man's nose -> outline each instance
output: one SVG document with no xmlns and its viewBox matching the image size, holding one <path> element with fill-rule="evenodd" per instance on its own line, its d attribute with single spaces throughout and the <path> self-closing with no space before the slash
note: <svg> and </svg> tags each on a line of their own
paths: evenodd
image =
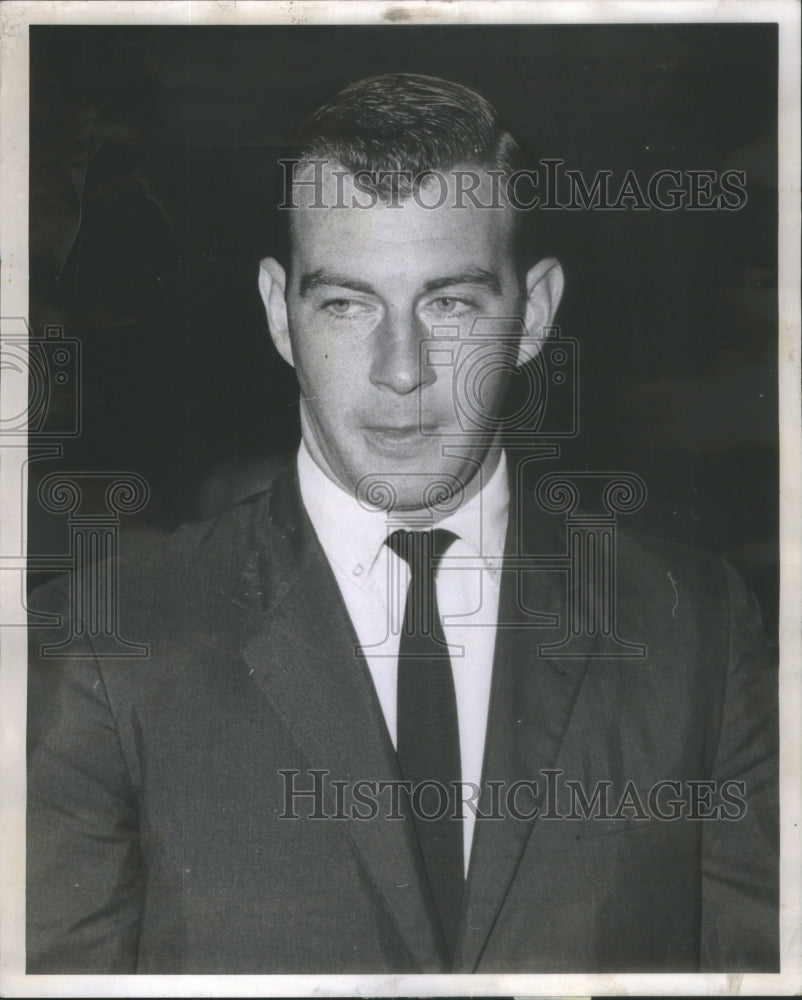
<svg viewBox="0 0 802 1000">
<path fill-rule="evenodd" d="M 373 385 L 390 389 L 400 395 L 406 395 L 433 382 L 437 376 L 431 366 L 424 364 L 425 359 L 422 355 L 421 344 L 429 335 L 428 328 L 414 316 L 399 313 L 388 315 L 377 334 L 375 351 L 370 376 Z"/>
</svg>

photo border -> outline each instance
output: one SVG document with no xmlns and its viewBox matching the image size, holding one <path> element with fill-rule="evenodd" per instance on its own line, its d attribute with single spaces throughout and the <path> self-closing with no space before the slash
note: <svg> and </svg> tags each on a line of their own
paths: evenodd
<svg viewBox="0 0 802 1000">
<path fill-rule="evenodd" d="M 27 490 L 25 480 L 27 450 L 24 441 L 0 445 L 0 553 L 16 553 L 0 560 L 0 622 L 14 622 L 0 627 L 0 725 L 0 992 L 4 996 L 349 996 L 536 996 L 697 994 L 793 994 L 802 991 L 800 822 L 802 735 L 798 714 L 802 703 L 800 627 L 802 529 L 800 401 L 800 7 L 796 0 L 641 0 L 609 4 L 601 0 L 505 0 L 493 4 L 469 0 L 396 2 L 291 0 L 285 3 L 148 0 L 144 2 L 7 0 L 0 7 L 0 219 L 0 314 L 5 322 L 28 314 L 28 27 L 33 24 L 251 25 L 264 24 L 558 24 L 777 22 L 779 26 L 779 221 L 778 232 L 780 487 L 780 715 L 781 837 L 780 974 L 520 974 L 319 976 L 315 975 L 25 976 L 25 780 L 26 632 L 19 596 L 24 577 Z M 20 381 L 4 382 L 0 416 L 22 412 L 27 404 Z"/>
</svg>

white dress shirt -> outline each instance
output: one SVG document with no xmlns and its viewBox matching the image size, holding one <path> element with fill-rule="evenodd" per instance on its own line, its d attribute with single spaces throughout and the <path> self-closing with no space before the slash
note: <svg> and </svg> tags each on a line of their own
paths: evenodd
<svg viewBox="0 0 802 1000">
<path fill-rule="evenodd" d="M 508 516 L 509 492 L 504 452 L 494 472 L 471 499 L 435 525 L 457 535 L 439 566 L 436 577 L 437 599 L 453 670 L 459 726 L 462 781 L 478 786 L 481 780 L 498 612 L 500 578 Z M 398 517 L 380 509 L 368 509 L 330 479 L 315 463 L 302 442 L 297 458 L 301 498 L 334 574 L 366 659 L 392 742 L 396 746 L 397 661 L 409 579 L 409 566 L 383 543 L 391 532 L 404 525 Z M 467 875 L 475 822 L 474 811 L 463 805 L 464 858 Z M 427 527 L 418 523 L 406 525 L 411 529 Z"/>
</svg>

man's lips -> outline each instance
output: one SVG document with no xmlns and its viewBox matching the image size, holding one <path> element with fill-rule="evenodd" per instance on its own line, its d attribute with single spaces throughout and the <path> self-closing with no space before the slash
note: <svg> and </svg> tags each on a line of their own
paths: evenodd
<svg viewBox="0 0 802 1000">
<path fill-rule="evenodd" d="M 370 442 L 381 451 L 392 452 L 400 452 L 406 449 L 412 449 L 436 433 L 436 425 L 432 424 L 379 424 L 365 425 L 363 429 Z"/>
<path fill-rule="evenodd" d="M 427 425 L 413 424 L 382 424 L 366 425 L 365 428 L 370 434 L 380 434 L 387 437 L 401 440 L 419 435 L 428 431 Z"/>
</svg>

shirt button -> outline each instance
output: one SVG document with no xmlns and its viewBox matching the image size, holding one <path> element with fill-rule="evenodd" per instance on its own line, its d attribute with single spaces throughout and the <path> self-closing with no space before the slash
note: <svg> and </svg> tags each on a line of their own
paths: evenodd
<svg viewBox="0 0 802 1000">
<path fill-rule="evenodd" d="M 362 564 L 357 563 L 354 567 L 352 572 L 354 576 L 360 576 L 363 572 L 363 568 Z"/>
</svg>

